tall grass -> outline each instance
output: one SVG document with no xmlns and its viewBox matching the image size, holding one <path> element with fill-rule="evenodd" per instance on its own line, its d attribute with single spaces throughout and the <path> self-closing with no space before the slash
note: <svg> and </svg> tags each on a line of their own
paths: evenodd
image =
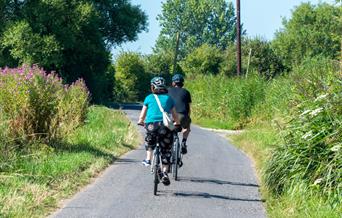
<svg viewBox="0 0 342 218">
<path fill-rule="evenodd" d="M 187 85 L 192 93 L 195 122 L 218 128 L 237 128 L 243 126 L 247 131 L 240 135 L 231 137 L 234 141 L 238 145 L 255 159 L 262 184 L 263 195 L 267 200 L 267 209 L 270 217 L 338 217 L 342 209 L 342 156 L 341 152 L 342 106 L 342 79 L 337 67 L 329 60 L 319 57 L 305 60 L 302 65 L 295 67 L 293 72 L 268 81 L 258 78 L 234 78 L 230 79 L 220 76 L 212 77 L 208 76 L 187 82 L 193 84 Z"/>
<path fill-rule="evenodd" d="M 57 146 L 37 145 L 40 149 L 35 149 L 28 153 L 19 152 L 5 163 L 6 169 L 0 172 L 0 217 L 46 217 L 49 212 L 53 212 L 58 205 L 60 200 L 69 197 L 86 184 L 97 174 L 112 162 L 116 157 L 133 148 L 138 144 L 139 137 L 134 126 L 129 124 L 129 120 L 125 117 L 123 113 L 103 107 L 93 106 L 89 108 L 86 120 L 86 124 L 78 128 L 65 138 L 64 143 Z"/>
<path fill-rule="evenodd" d="M 192 110 L 192 117 L 195 121 L 210 127 L 218 127 L 225 128 L 240 129 L 248 123 L 252 113 L 254 106 L 263 101 L 265 96 L 265 89 L 267 82 L 261 78 L 253 75 L 246 79 L 232 78 L 220 75 L 216 76 L 208 75 L 210 76 L 196 76 L 195 78 L 187 80 L 186 86 L 190 91 L 193 99 Z"/>
<path fill-rule="evenodd" d="M 297 68 L 293 75 L 295 93 L 292 100 L 293 107 L 291 107 L 287 118 L 288 122 L 281 135 L 284 140 L 284 144 L 279 144 L 272 153 L 270 161 L 267 163 L 265 171 L 265 180 L 266 184 L 271 191 L 280 194 L 287 190 L 292 189 L 301 183 L 306 184 L 310 190 L 316 190 L 329 199 L 336 203 L 341 203 L 342 185 L 342 120 L 342 93 L 341 78 L 331 65 L 323 59 L 315 60 L 304 63 L 301 67 Z"/>
</svg>

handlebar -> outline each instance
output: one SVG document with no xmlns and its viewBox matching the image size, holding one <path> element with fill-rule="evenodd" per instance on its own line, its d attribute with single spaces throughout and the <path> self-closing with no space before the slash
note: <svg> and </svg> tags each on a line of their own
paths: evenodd
<svg viewBox="0 0 342 218">
<path fill-rule="evenodd" d="M 145 124 L 143 123 L 137 123 L 137 125 L 141 126 L 145 126 Z"/>
</svg>

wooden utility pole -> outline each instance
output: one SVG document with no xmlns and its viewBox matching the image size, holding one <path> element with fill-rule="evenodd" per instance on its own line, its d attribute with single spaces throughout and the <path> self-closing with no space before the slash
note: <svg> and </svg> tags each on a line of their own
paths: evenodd
<svg viewBox="0 0 342 218">
<path fill-rule="evenodd" d="M 241 31 L 240 26 L 241 28 L 240 15 L 240 0 L 236 0 L 237 16 L 236 28 L 237 30 L 237 44 L 236 42 L 237 50 L 237 75 L 239 76 L 241 73 Z"/>
<path fill-rule="evenodd" d="M 173 74 L 174 74 L 176 73 L 177 63 L 178 50 L 179 46 L 179 39 L 180 41 L 179 36 L 179 30 L 176 35 L 176 46 L 174 55 L 173 70 Z"/>
</svg>

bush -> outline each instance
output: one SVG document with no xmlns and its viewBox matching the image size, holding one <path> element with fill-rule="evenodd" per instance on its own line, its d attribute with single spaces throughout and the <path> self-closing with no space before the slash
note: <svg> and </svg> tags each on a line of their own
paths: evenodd
<svg viewBox="0 0 342 218">
<path fill-rule="evenodd" d="M 114 95 L 115 101 L 132 101 L 141 100 L 149 89 L 149 80 L 148 82 L 149 77 L 145 70 L 145 64 L 140 54 L 132 52 L 124 52 L 119 55 L 116 61 L 115 66 L 115 82 Z"/>
<path fill-rule="evenodd" d="M 221 64 L 220 65 L 220 74 L 227 76 L 233 76 L 237 75 L 237 62 L 236 51 L 236 47 L 234 44 L 230 44 L 223 53 L 223 60 Z M 241 68 L 242 73 L 246 72 L 246 64 L 244 64 L 244 54 L 242 57 L 242 64 Z"/>
<path fill-rule="evenodd" d="M 45 143 L 49 143 L 61 139 L 82 123 L 85 117 L 88 104 L 88 92 L 82 80 L 79 80 L 71 85 L 63 85 L 61 79 L 53 73 L 48 73 L 36 66 L 30 67 L 25 66 L 13 69 L 5 68 L 0 70 L 0 129 L 6 131 L 2 133 L 2 138 L 8 142 L 10 141 L 23 146 L 39 139 Z"/>
<path fill-rule="evenodd" d="M 248 55 L 251 50 L 251 55 L 250 62 L 249 71 L 256 71 L 262 76 L 267 79 L 272 78 L 280 74 L 286 70 L 281 60 L 275 53 L 271 46 L 271 43 L 263 39 L 259 38 L 252 39 L 247 39 L 243 47 L 243 55 L 247 66 L 248 63 Z"/>
<path fill-rule="evenodd" d="M 213 46 L 207 44 L 203 44 L 203 45 L 196 49 L 191 53 L 181 62 L 180 61 L 180 65 L 186 74 L 198 75 L 199 74 L 205 75 L 206 74 L 214 74 L 214 75 L 219 73 L 220 65 L 223 59 L 221 50 Z"/>
<path fill-rule="evenodd" d="M 341 126 L 342 118 L 342 92 L 341 79 L 338 74 L 337 71 L 329 61 L 321 58 L 304 61 L 302 66 L 296 68 L 292 77 L 295 89 L 290 112 L 288 118 L 289 122 L 281 135 L 285 143 L 276 146 L 275 150 L 272 152 L 270 161 L 267 163 L 265 173 L 265 181 L 270 190 L 281 195 L 285 190 L 293 189 L 296 184 L 304 184 L 312 190 L 316 190 L 329 199 L 339 199 L 342 193 L 342 151 L 341 146 L 342 130 Z"/>
</svg>

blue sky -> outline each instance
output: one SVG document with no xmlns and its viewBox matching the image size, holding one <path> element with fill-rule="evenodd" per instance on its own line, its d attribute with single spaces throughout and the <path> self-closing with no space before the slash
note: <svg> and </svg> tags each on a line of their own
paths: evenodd
<svg viewBox="0 0 342 218">
<path fill-rule="evenodd" d="M 291 13 L 291 10 L 302 2 L 310 2 L 314 4 L 321 2 L 333 3 L 335 0 L 312 0 L 308 1 L 300 0 L 240 0 L 241 8 L 241 19 L 248 36 L 260 36 L 270 40 L 272 39 L 276 30 L 282 27 L 282 17 L 290 17 Z M 132 51 L 139 52 L 143 54 L 148 54 L 152 52 L 152 49 L 159 34 L 160 28 L 158 21 L 156 19 L 157 15 L 161 13 L 161 4 L 166 0 L 131 0 L 132 4 L 136 5 L 140 5 L 142 10 L 145 11 L 148 16 L 148 20 L 149 24 L 148 28 L 148 32 L 143 32 L 138 35 L 138 41 L 126 43 L 118 47 L 114 48 L 112 51 L 114 58 L 121 51 Z M 233 0 L 234 6 L 236 1 Z"/>
</svg>

